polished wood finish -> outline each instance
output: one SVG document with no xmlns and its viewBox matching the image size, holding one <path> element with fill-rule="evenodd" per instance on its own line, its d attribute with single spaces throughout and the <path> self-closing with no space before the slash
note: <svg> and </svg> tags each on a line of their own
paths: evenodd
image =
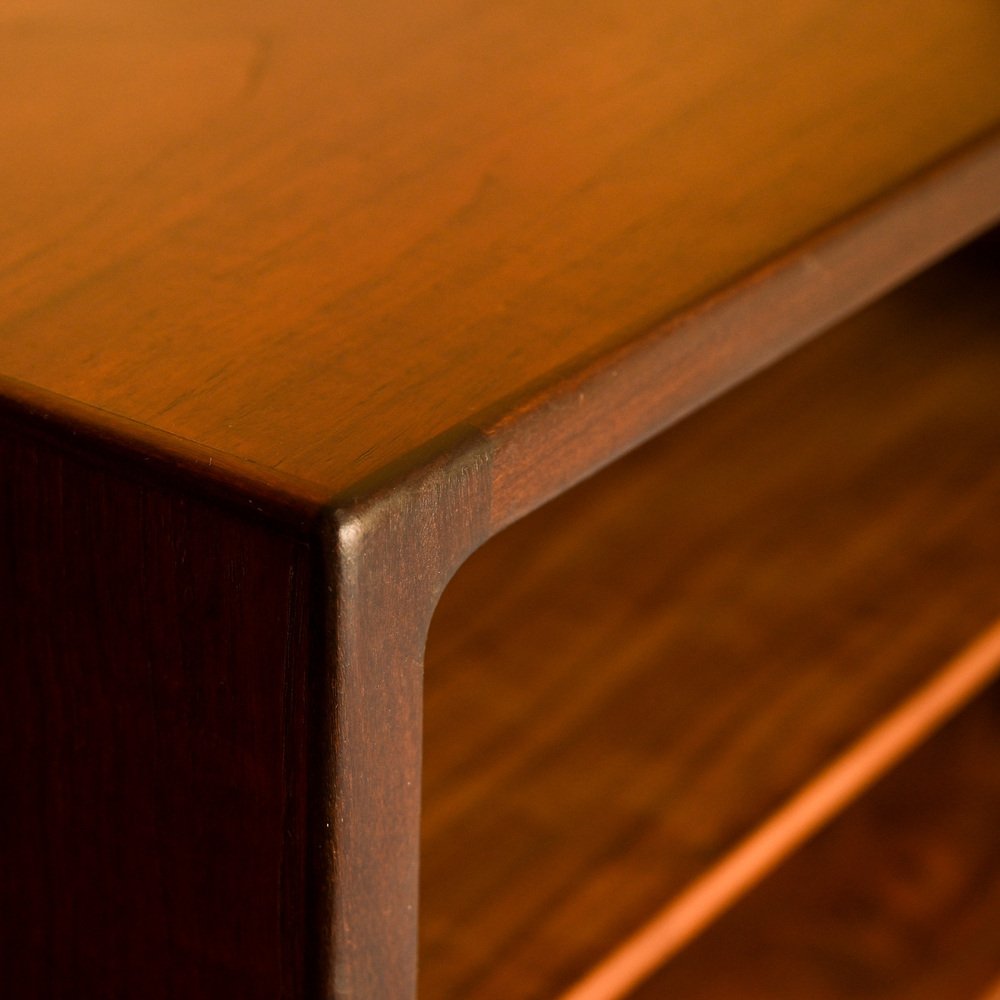
<svg viewBox="0 0 1000 1000">
<path fill-rule="evenodd" d="M 824 0 L 780 0 L 764 16 L 725 2 L 562 4 L 324 4 L 314 1 L 161 5 L 153 0 L 18 0 L 0 12 L 0 112 L 5 139 L 0 156 L 4 251 L 0 263 L 0 371 L 9 376 L 341 494 L 404 459 L 414 466 L 436 437 L 466 422 L 491 427 L 581 367 L 653 329 L 692 350 L 699 338 L 659 327 L 754 271 L 770 280 L 776 256 L 799 262 L 783 304 L 817 296 L 797 337 L 997 217 L 1000 14 L 992 0 L 897 0 L 874 9 Z M 981 173 L 922 174 L 919 189 L 939 192 L 916 214 L 892 199 L 903 184 L 989 132 Z M 826 257 L 798 243 L 861 211 L 850 255 Z M 742 366 L 767 360 L 782 347 L 764 330 Z M 777 316 L 779 304 L 748 295 L 742 319 Z M 697 355 L 731 381 L 727 352 L 719 342 Z M 861 224 L 880 203 L 885 225 Z M 671 368 L 687 370 L 672 350 Z"/>
<path fill-rule="evenodd" d="M 986 246 L 945 264 L 495 539 L 464 566 L 438 606 L 427 657 L 422 983 L 425 996 L 548 997 L 570 988 L 664 905 L 764 823 L 787 798 L 862 736 L 1000 614 L 1000 470 L 993 459 L 1000 452 L 997 258 Z"/>
<path fill-rule="evenodd" d="M 20 518 L 43 481 L 35 535 L 3 522 L 6 588 L 27 561 L 40 611 L 15 622 L 7 738 L 37 748 L 38 799 L 18 797 L 25 831 L 50 819 L 57 842 L 48 854 L 14 833 L 25 872 L 54 870 L 120 887 L 129 854 L 106 849 L 93 871 L 66 838 L 73 812 L 37 734 L 71 739 L 61 696 L 33 703 L 29 681 L 59 609 L 59 523 L 89 525 L 122 483 L 122 539 L 82 529 L 66 541 L 65 563 L 93 611 L 52 627 L 52 692 L 84 672 L 79 698 L 99 715 L 104 651 L 114 652 L 114 678 L 142 669 L 134 635 L 188 633 L 156 654 L 178 702 L 139 703 L 120 752 L 154 767 L 149 732 L 162 709 L 190 719 L 206 703 L 205 758 L 246 737 L 257 765 L 242 797 L 260 801 L 267 833 L 237 851 L 231 864 L 262 879 L 237 950 L 221 928 L 195 963 L 261 966 L 260 986 L 298 996 L 409 998 L 415 979 L 423 641 L 438 593 L 465 557 L 491 534 L 994 223 L 1000 213 L 1000 94 L 995 67 L 1000 17 L 990 0 L 897 0 L 874 11 L 822 0 L 780 0 L 763 18 L 723 3 L 558 5 L 289 3 L 13 0 L 0 10 L 0 404 L 12 449 L 54 436 L 88 472 L 72 494 L 47 443 L 10 461 L 7 502 Z M 192 776 L 178 796 L 192 830 L 175 835 L 215 859 L 243 828 L 240 807 L 224 813 Z M 220 662 L 186 673 L 216 643 L 233 654 L 247 717 L 230 719 L 209 695 Z M 73 992 L 103 997 L 118 987 L 109 957 L 117 936 L 87 928 L 88 975 Z M 157 866 L 148 844 L 134 856 L 152 895 L 185 885 L 181 862 Z M 65 948 L 53 963 L 25 953 L 24 969 L 85 969 L 72 936 L 24 946 Z M 283 704 L 274 695 L 280 675 L 304 700 L 286 743 L 272 739 Z M 108 846 L 126 836 L 130 801 L 109 801 Z M 121 975 L 160 974 L 171 949 L 160 946 Z M 126 895 L 124 913 L 157 936 L 157 912 Z M 163 499 L 156 518 L 139 522 L 131 501 L 155 489 Z M 208 880 L 173 898 L 197 923 Z M 99 794 L 100 760 L 80 756 L 79 785 Z M 291 850 L 305 889 L 274 892 Z M 245 605 L 243 563 L 273 578 Z M 156 550 L 147 576 L 123 540 L 139 538 Z M 213 525 L 190 534 L 184 511 L 203 504 Z M 61 907 L 55 881 L 41 888 L 39 906 Z M 129 606 L 122 620 L 106 620 L 113 598 Z M 179 784 L 199 766 L 192 755 L 175 774 Z M 250 642 L 234 634 L 251 614 Z M 187 996 L 209 983 L 190 977 Z"/>
<path fill-rule="evenodd" d="M 985 995 L 1000 970 L 1000 856 L 997 851 L 997 832 L 1000 827 L 1000 772 L 994 759 L 1000 727 L 1000 691 L 983 697 L 818 837 L 700 939 L 632 995 L 631 999 L 772 1000 L 776 997 L 808 997 L 812 1000 L 967 1000 Z"/>
</svg>

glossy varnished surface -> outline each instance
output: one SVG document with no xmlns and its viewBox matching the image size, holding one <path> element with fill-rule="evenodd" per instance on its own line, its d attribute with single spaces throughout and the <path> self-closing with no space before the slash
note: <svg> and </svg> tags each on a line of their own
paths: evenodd
<svg viewBox="0 0 1000 1000">
<path fill-rule="evenodd" d="M 784 0 L 763 10 L 727 3 L 457 3 L 231 3 L 16 0 L 0 10 L 0 303 L 0 372 L 335 490 L 345 488 L 568 363 L 647 327 L 884 191 L 994 124 L 1000 114 L 1000 13 L 992 0 L 927 0 L 858 6 L 822 0 Z"/>
<path fill-rule="evenodd" d="M 773 1000 L 778 997 L 808 997 L 812 1000 L 983 1000 L 1000 971 L 1000 852 L 996 851 L 1000 816 L 1000 771 L 995 764 L 1000 728 L 1000 692 L 992 691 L 975 703 L 715 926 L 634 994 L 630 1000 L 731 1000 Z"/>
<path fill-rule="evenodd" d="M 994 252 L 981 248 L 936 270 L 495 540 L 465 566 L 446 593 L 432 627 L 427 666 L 422 982 L 425 996 L 547 997 L 571 985 L 678 892 L 1000 614 L 1000 473 L 993 459 L 1000 449 L 997 263 Z"/>
</svg>

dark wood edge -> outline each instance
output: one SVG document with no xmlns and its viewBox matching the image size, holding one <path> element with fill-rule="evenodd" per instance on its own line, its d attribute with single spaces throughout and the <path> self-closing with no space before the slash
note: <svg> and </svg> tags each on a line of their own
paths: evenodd
<svg viewBox="0 0 1000 1000">
<path fill-rule="evenodd" d="M 491 529 L 499 530 L 898 285 L 1000 221 L 1000 129 L 996 129 L 748 274 L 732 285 L 664 321 L 645 333 L 544 380 L 532 393 L 502 405 L 492 418 L 488 413 L 475 423 L 494 446 Z"/>
<path fill-rule="evenodd" d="M 329 509 L 326 523 L 329 582 L 327 683 L 314 746 L 319 787 L 324 789 L 324 803 L 313 819 L 316 930 L 327 935 L 315 944 L 314 996 L 410 998 L 416 991 L 422 748 L 423 662 L 427 630 L 440 595 L 457 567 L 489 536 L 490 444 L 474 431 L 452 440 L 451 449 L 395 486 L 388 486 L 353 504 Z"/>
</svg>

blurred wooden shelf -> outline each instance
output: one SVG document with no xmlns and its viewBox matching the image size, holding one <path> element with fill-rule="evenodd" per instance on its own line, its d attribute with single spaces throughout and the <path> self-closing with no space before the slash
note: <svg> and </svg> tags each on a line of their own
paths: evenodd
<svg viewBox="0 0 1000 1000">
<path fill-rule="evenodd" d="M 994 0 L 774 0 L 765 11 L 726 2 L 461 3 L 9 0 L 0 7 L 0 780 L 0 972 L 9 995 L 158 1000 L 411 1000 L 416 990 L 425 637 L 439 596 L 464 560 L 492 536 L 1000 222 L 1000 10 Z M 531 520 L 463 570 L 437 616 L 429 665 L 425 940 L 427 992 L 474 988 L 509 996 L 565 986 L 752 829 L 939 667 L 992 616 L 995 362 L 984 257 L 943 267 L 765 381 Z"/>
<path fill-rule="evenodd" d="M 1000 730 L 1000 691 L 990 690 L 909 759 L 639 990 L 629 999 L 772 1000 L 777 997 L 807 997 L 811 1000 L 987 1000 L 1000 976 L 1000 772 L 995 763 Z"/>
<path fill-rule="evenodd" d="M 1000 296 L 995 249 L 975 248 L 940 266 L 491 541 L 462 568 L 442 599 L 431 630 L 427 671 L 421 992 L 426 997 L 541 998 L 560 996 L 673 899 L 719 865 L 796 793 L 941 671 L 965 645 L 1000 617 Z M 858 764 L 854 792 L 888 765 L 877 753 Z M 981 680 L 1000 666 L 1000 634 L 977 674 Z M 807 805 L 792 822 L 806 829 L 816 807 Z M 697 923 L 691 904 L 675 920 Z"/>
</svg>

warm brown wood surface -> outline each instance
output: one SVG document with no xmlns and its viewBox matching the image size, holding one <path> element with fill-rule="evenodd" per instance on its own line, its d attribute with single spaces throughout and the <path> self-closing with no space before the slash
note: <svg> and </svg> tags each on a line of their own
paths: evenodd
<svg viewBox="0 0 1000 1000">
<path fill-rule="evenodd" d="M 631 1000 L 793 1000 L 973 1000 L 984 996 L 1000 970 L 1000 771 L 996 761 L 1000 729 L 1000 691 L 990 691 L 873 790 L 634 995 Z"/>
<path fill-rule="evenodd" d="M 995 249 L 981 247 L 949 262 L 494 540 L 463 567 L 443 599 L 432 627 L 427 663 L 422 983 L 424 997 L 546 997 L 569 986 L 884 714 L 1000 613 L 1000 415 L 1000 304 Z"/>
<path fill-rule="evenodd" d="M 808 782 L 678 895 L 669 899 L 645 924 L 614 949 L 571 990 L 561 995 L 563 1000 L 620 1000 L 654 973 L 825 825 L 834 819 L 866 789 L 902 761 L 1000 675 L 1000 621 L 996 622 L 939 668 L 935 674 L 889 712 L 842 753 L 809 778 Z"/>
<path fill-rule="evenodd" d="M 0 373 L 338 492 L 347 489 L 479 413 L 496 420 L 578 363 L 649 328 L 857 208 L 996 125 L 1000 117 L 1000 14 L 993 0 L 922 0 L 859 6 L 826 0 L 780 0 L 762 9 L 725 2 L 557 4 L 497 3 L 175 3 L 123 0 L 15 0 L 0 11 Z M 856 276 L 808 259 L 789 300 L 832 281 L 848 281 L 844 304 L 941 249 L 997 213 L 995 168 L 926 217 L 918 240 L 906 225 L 872 235 L 883 255 Z M 707 355 L 722 364 L 728 349 L 721 341 Z"/>
<path fill-rule="evenodd" d="M 172 964 L 174 942 L 155 922 L 188 920 L 207 950 L 182 971 L 230 954 L 234 980 L 294 994 L 304 981 L 320 995 L 407 997 L 412 993 L 424 631 L 442 582 L 486 536 L 989 225 L 1000 211 L 1000 14 L 991 0 L 897 0 L 873 10 L 826 0 L 780 0 L 761 12 L 720 2 L 622 5 L 319 3 L 12 0 L 0 9 L 0 407 L 10 424 L 9 507 L 60 522 L 62 459 L 45 460 L 47 496 L 22 448 L 37 428 L 104 472 L 84 483 L 66 525 L 105 515 L 121 473 L 123 520 L 67 538 L 38 521 L 37 610 L 17 621 L 10 712 L 31 708 L 10 736 L 72 742 L 74 719 L 62 711 L 62 688 L 79 674 L 99 727 L 106 680 L 141 669 L 141 637 L 156 636 L 169 698 L 138 699 L 107 766 L 156 774 L 159 712 L 178 709 L 168 752 L 191 753 L 163 779 L 178 808 L 170 839 L 238 888 L 260 878 L 238 943 L 220 921 L 239 904 L 175 857 L 161 867 L 143 824 L 144 790 L 109 802 L 101 850 L 124 902 L 119 923 L 94 920 L 82 945 L 60 933 L 71 972 L 127 934 L 157 943 L 120 970 L 127 986 Z M 56 841 L 45 848 L 16 833 L 25 899 L 51 869 L 83 880 L 85 902 L 101 910 L 87 854 L 67 839 L 78 808 L 42 750 L 27 762 L 18 810 L 35 808 Z M 309 608 L 310 685 L 302 747 L 273 738 L 289 678 L 304 606 Z M 229 814 L 193 769 L 234 739 L 256 770 Z M 301 841 L 311 899 L 275 890 L 286 857 Z M 82 794 L 103 790 L 103 750 L 66 764 Z M 131 870 L 178 887 L 164 905 L 138 901 Z M 35 541 L 8 517 L 7 583 Z M 220 669 L 243 678 L 232 717 L 213 699 Z M 228 829 L 260 807 L 260 828 L 229 858 Z M 287 590 L 302 543 L 311 551 L 307 594 Z M 41 648 L 53 697 L 34 700 L 32 666 Z M 65 917 L 60 889 L 48 882 L 32 904 Z M 262 609 L 240 603 L 245 572 L 257 572 Z M 81 607 L 55 626 L 64 584 L 80 592 Z M 200 503 L 227 512 L 191 529 L 185 513 Z M 278 817 L 280 780 L 308 801 Z M 195 747 L 187 733 L 205 703 L 215 706 Z M 162 490 L 148 523 L 130 504 Z M 230 652 L 207 663 L 199 680 L 187 672 L 219 644 Z M 46 945 L 35 938 L 20 957 L 35 970 Z M 136 825 L 135 854 L 110 849 Z M 210 982 L 173 972 L 189 996 Z M 122 619 L 108 619 L 110 595 L 126 604 Z M 221 907 L 198 911 L 203 890 Z M 156 551 L 135 551 L 136 532 Z"/>
</svg>

